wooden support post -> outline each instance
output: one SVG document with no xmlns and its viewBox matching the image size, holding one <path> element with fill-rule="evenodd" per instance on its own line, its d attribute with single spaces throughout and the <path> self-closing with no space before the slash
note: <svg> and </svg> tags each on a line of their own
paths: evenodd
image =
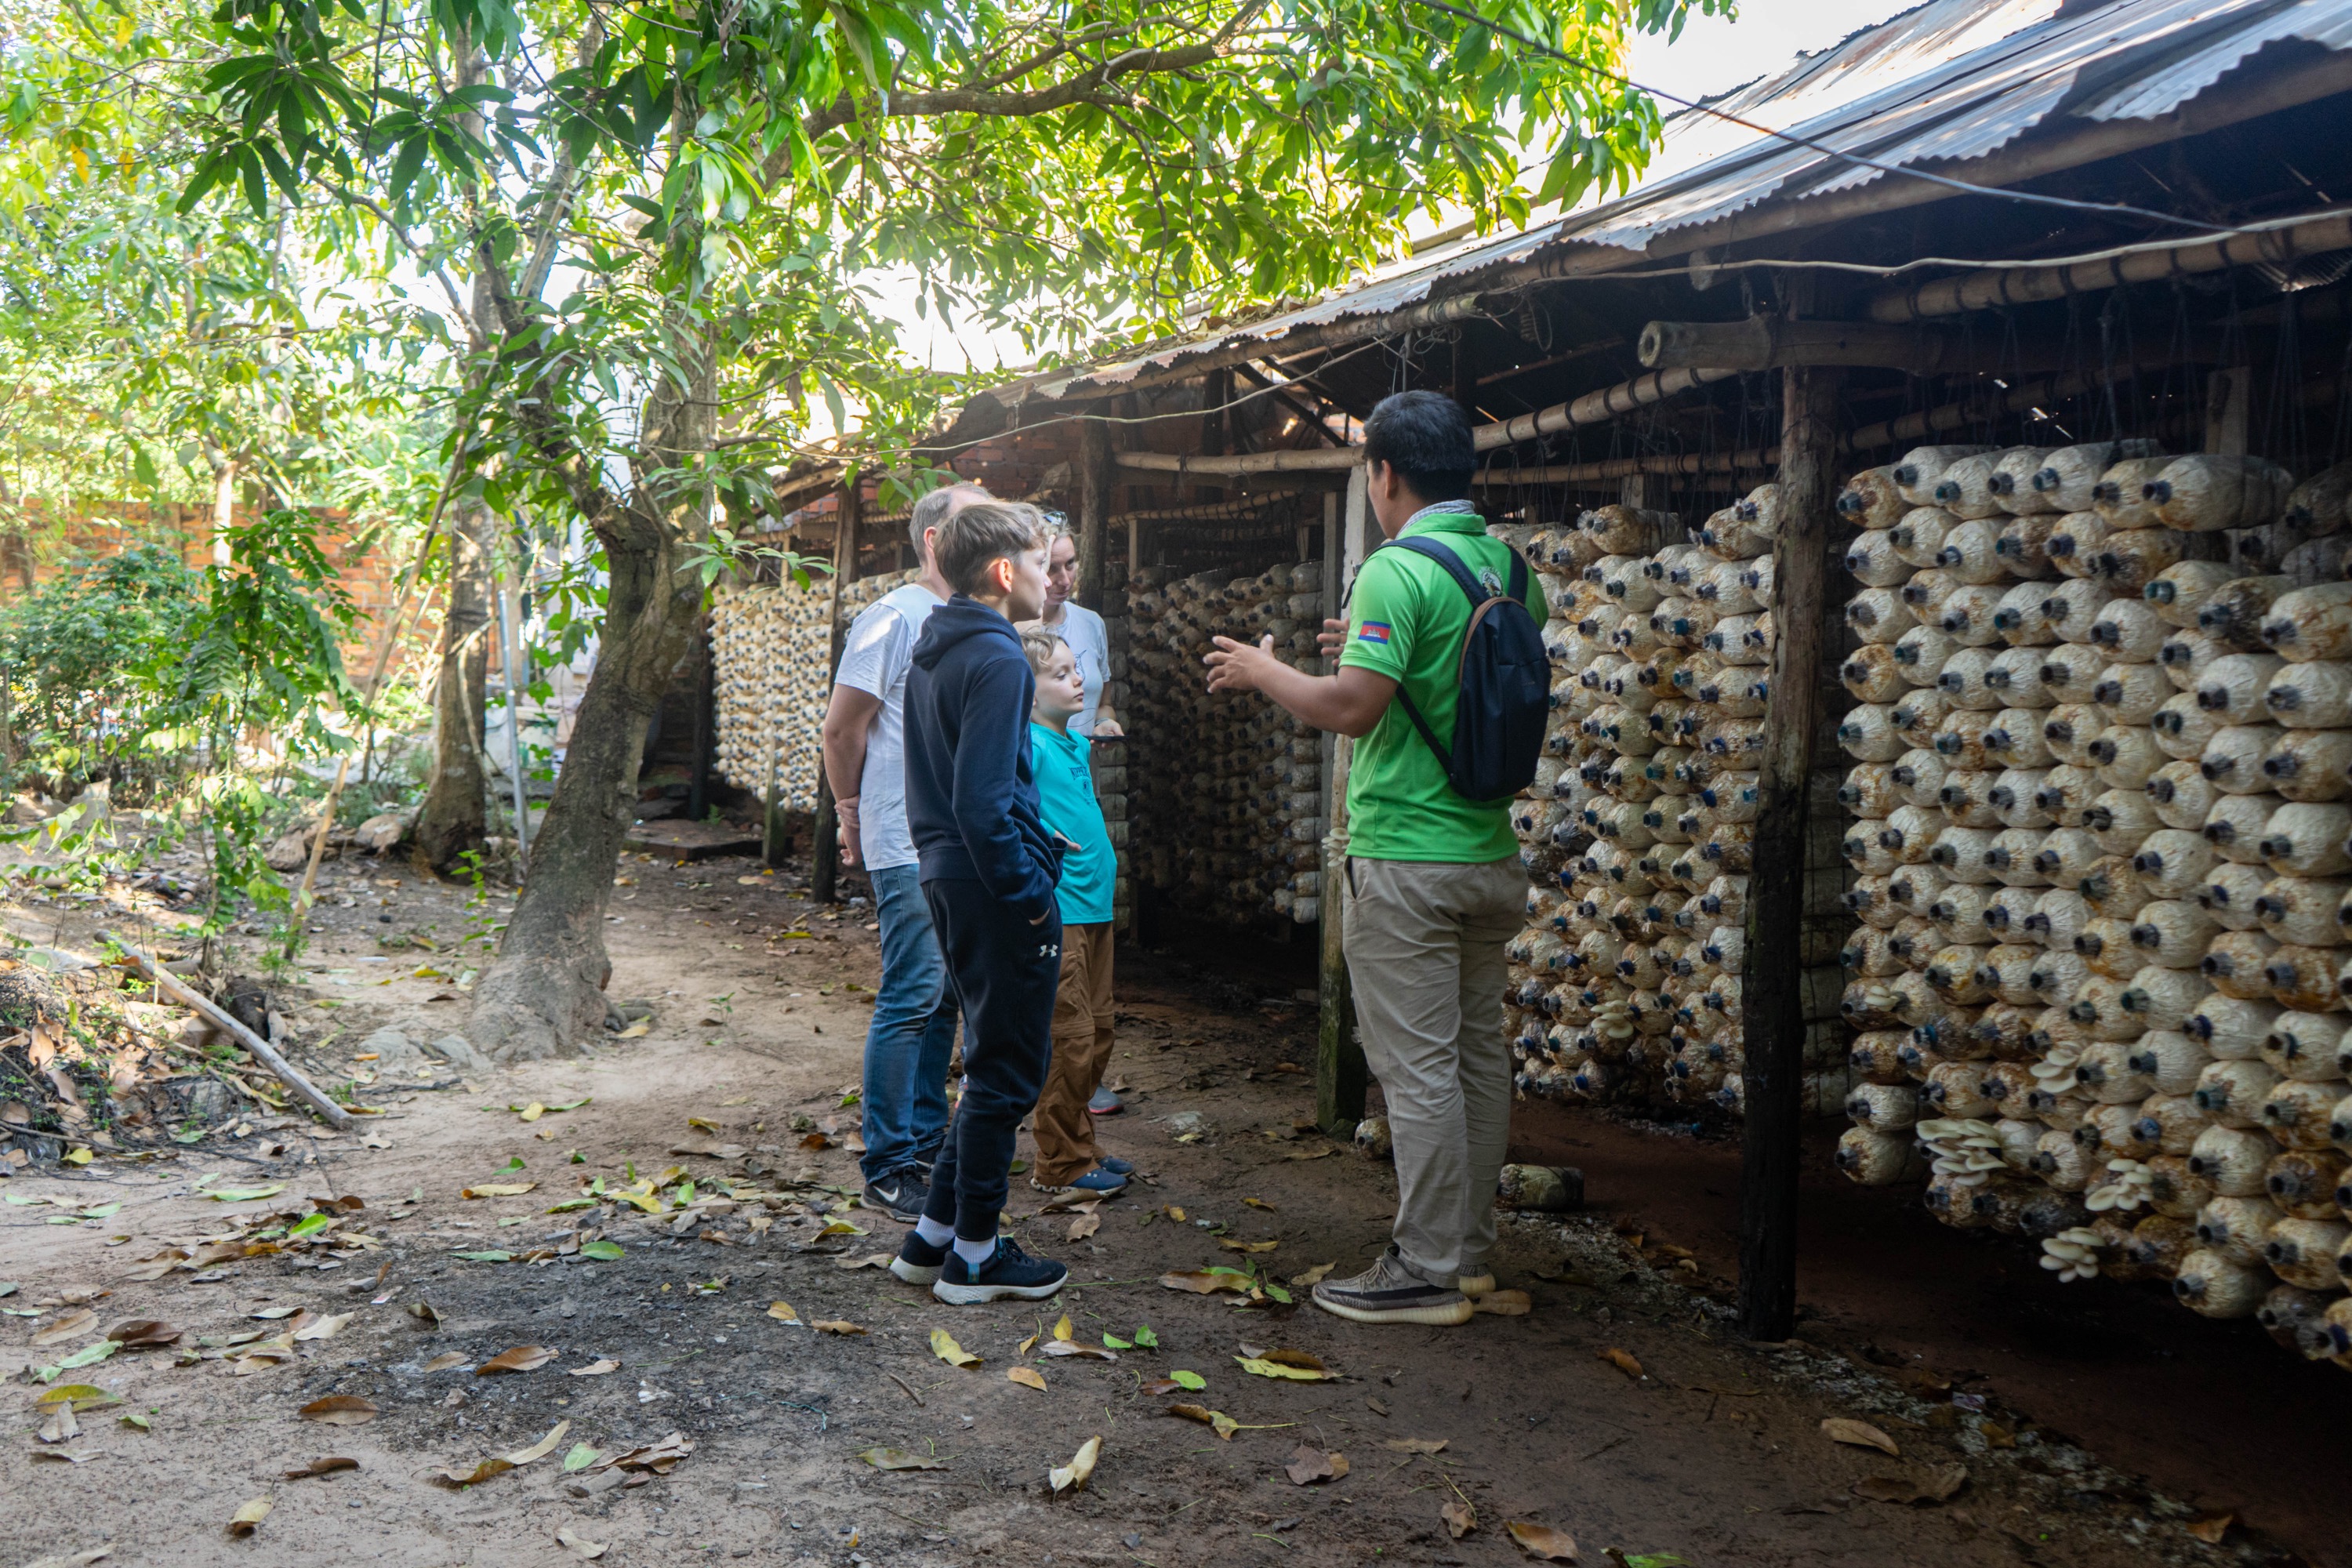
<svg viewBox="0 0 2352 1568">
<path fill-rule="evenodd" d="M 2242 364 L 2209 373 L 2203 451 L 2224 456 L 2244 456 L 2248 451 L 2252 370 Z"/>
<path fill-rule="evenodd" d="M 828 650 L 826 668 L 828 692 L 844 642 L 839 613 L 843 588 L 856 565 L 856 535 L 861 511 L 861 477 L 853 477 L 841 492 L 837 510 L 833 570 L 827 591 Z M 812 850 L 811 893 L 815 901 L 836 902 L 839 863 L 838 820 L 830 783 L 824 777 L 821 748 L 818 764 L 819 776 Z"/>
<path fill-rule="evenodd" d="M 709 812 L 710 782 L 715 761 L 716 701 L 715 686 L 715 650 L 707 613 L 695 635 L 696 659 L 694 744 L 688 812 L 688 820 L 702 821 Z M 509 676 L 509 721 L 518 736 L 520 722 L 519 695 L 513 682 L 514 655 L 510 650 L 506 657 Z M 507 594 L 501 589 L 502 626 L 512 624 L 505 616 Z M 522 837 L 522 820 L 519 805 L 518 833 Z"/>
<path fill-rule="evenodd" d="M 1785 1341 L 1794 1329 L 1804 1034 L 1801 946 L 1809 778 L 1820 708 L 1820 677 L 1827 617 L 1825 561 L 1835 483 L 1837 372 L 1792 366 L 1784 372 L 1784 409 L 1779 482 L 1780 529 L 1774 549 L 1778 638 L 1773 651 L 1747 908 L 1743 1037 L 1745 1110 L 1740 1199 L 1738 1325 L 1752 1341 Z"/>
<path fill-rule="evenodd" d="M 1334 1137 L 1351 1136 L 1364 1111 L 1368 1081 L 1366 1059 L 1355 1037 L 1355 1014 L 1343 944 L 1348 900 L 1345 855 L 1347 777 L 1352 742 L 1328 731 L 1321 736 L 1321 801 L 1326 826 L 1319 887 L 1318 1037 L 1316 1070 L 1317 1122 Z M 1323 595 L 1326 618 L 1339 618 L 1342 594 L 1364 558 L 1368 502 L 1365 470 L 1360 467 L 1350 474 L 1343 517 L 1339 496 L 1325 496 Z"/>
<path fill-rule="evenodd" d="M 1117 479 L 1109 426 L 1101 418 L 1089 416 L 1080 422 L 1079 519 L 1076 543 L 1077 575 L 1073 595 L 1082 606 L 1099 612 L 1103 602 L 1108 517 L 1115 504 Z M 1105 410 L 1099 405 L 1093 412 L 1097 415 Z"/>
</svg>

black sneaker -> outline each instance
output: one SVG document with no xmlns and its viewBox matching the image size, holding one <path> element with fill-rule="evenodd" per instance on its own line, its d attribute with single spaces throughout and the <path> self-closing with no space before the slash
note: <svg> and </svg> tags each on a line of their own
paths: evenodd
<svg viewBox="0 0 2352 1568">
<path fill-rule="evenodd" d="M 863 1191 L 861 1201 L 864 1206 L 882 1211 L 902 1223 L 911 1224 L 920 1217 L 929 1195 L 928 1184 L 912 1169 L 902 1169 L 867 1183 Z"/>
<path fill-rule="evenodd" d="M 1012 1238 L 1000 1237 L 991 1258 L 975 1268 L 950 1248 L 932 1288 L 934 1298 L 952 1305 L 982 1304 L 1007 1298 L 1040 1301 L 1056 1294 L 1067 1280 L 1067 1268 L 1058 1262 L 1028 1257 Z"/>
<path fill-rule="evenodd" d="M 898 1254 L 888 1265 L 890 1272 L 902 1281 L 920 1286 L 932 1285 L 939 1279 L 942 1266 L 950 1254 L 950 1249 L 943 1245 L 936 1247 L 923 1240 L 919 1231 L 910 1231 L 904 1239 Z"/>
</svg>

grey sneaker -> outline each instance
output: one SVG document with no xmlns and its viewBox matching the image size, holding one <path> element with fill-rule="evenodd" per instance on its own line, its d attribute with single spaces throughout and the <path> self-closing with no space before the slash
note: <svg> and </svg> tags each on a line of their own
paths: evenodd
<svg viewBox="0 0 2352 1568">
<path fill-rule="evenodd" d="M 1406 1323 L 1447 1326 L 1468 1322 L 1475 1311 L 1471 1300 L 1454 1288 L 1431 1284 L 1404 1267 L 1392 1246 L 1369 1270 L 1349 1279 L 1322 1280 L 1313 1288 L 1313 1300 L 1321 1309 L 1351 1321 L 1370 1323 Z"/>
</svg>

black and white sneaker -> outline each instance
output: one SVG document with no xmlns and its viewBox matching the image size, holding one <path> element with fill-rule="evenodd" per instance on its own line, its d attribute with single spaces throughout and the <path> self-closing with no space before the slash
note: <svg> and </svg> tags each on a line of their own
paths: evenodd
<svg viewBox="0 0 2352 1568">
<path fill-rule="evenodd" d="M 1068 1271 L 1065 1264 L 1029 1257 L 1012 1238 L 1000 1237 L 990 1258 L 975 1268 L 950 1248 L 931 1288 L 935 1299 L 954 1305 L 982 1304 L 1005 1299 L 1041 1300 L 1055 1295 L 1065 1285 Z"/>
<path fill-rule="evenodd" d="M 865 1207 L 882 1211 L 902 1223 L 911 1224 L 919 1218 L 929 1195 L 929 1185 L 913 1169 L 903 1169 L 866 1183 L 860 1199 Z"/>
<path fill-rule="evenodd" d="M 904 1239 L 898 1254 L 888 1265 L 890 1272 L 903 1282 L 921 1286 L 933 1285 L 940 1277 L 942 1266 L 950 1254 L 950 1249 L 944 1246 L 935 1246 L 924 1241 L 919 1231 L 910 1231 Z"/>
</svg>

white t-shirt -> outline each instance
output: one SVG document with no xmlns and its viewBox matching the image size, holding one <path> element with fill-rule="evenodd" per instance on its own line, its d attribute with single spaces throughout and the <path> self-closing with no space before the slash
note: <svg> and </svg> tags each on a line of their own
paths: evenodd
<svg viewBox="0 0 2352 1568">
<path fill-rule="evenodd" d="M 1109 653 L 1106 623 L 1098 614 L 1072 602 L 1065 602 L 1063 621 L 1045 627 L 1061 637 L 1072 650 L 1076 667 L 1084 681 L 1084 705 L 1079 714 L 1071 720 L 1069 728 L 1076 732 L 1092 738 L 1098 710 L 1109 679 Z"/>
<path fill-rule="evenodd" d="M 912 651 L 926 619 L 945 602 L 919 583 L 908 583 L 887 594 L 857 616 L 845 639 L 835 681 L 882 700 L 869 730 L 858 801 L 861 864 L 870 870 L 913 865 L 919 861 L 908 821 L 905 797 L 904 700 Z"/>
</svg>

